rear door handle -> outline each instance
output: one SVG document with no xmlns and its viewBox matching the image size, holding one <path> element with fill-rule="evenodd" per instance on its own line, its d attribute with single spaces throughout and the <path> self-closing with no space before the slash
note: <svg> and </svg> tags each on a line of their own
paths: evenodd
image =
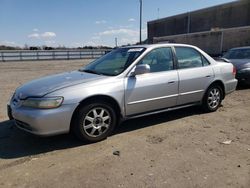
<svg viewBox="0 0 250 188">
<path fill-rule="evenodd" d="M 210 75 L 205 76 L 208 78 L 209 78 L 212 76 Z"/>
<path fill-rule="evenodd" d="M 174 81 L 169 81 L 168 84 L 172 84 L 176 82 Z"/>
</svg>

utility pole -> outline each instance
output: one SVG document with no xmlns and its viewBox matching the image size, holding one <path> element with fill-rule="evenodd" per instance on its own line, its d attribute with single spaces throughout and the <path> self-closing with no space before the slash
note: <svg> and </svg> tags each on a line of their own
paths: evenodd
<svg viewBox="0 0 250 188">
<path fill-rule="evenodd" d="M 188 13 L 187 26 L 187 33 L 190 33 L 190 26 L 191 16 L 189 11 Z"/>
<path fill-rule="evenodd" d="M 140 0 L 140 34 L 139 41 L 141 45 L 142 42 L 142 0 Z"/>
<path fill-rule="evenodd" d="M 118 46 L 117 37 L 115 37 L 115 47 L 117 47 Z"/>
<path fill-rule="evenodd" d="M 159 7 L 157 10 L 157 19 L 159 19 L 159 15 L 160 9 Z"/>
</svg>

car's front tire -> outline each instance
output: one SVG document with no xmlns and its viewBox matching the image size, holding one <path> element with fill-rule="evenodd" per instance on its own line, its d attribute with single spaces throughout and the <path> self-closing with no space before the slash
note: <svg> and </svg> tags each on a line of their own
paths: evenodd
<svg viewBox="0 0 250 188">
<path fill-rule="evenodd" d="M 204 96 L 202 104 L 203 110 L 206 112 L 213 112 L 217 110 L 221 104 L 223 96 L 222 88 L 219 85 L 215 84 L 211 86 L 210 86 Z"/>
<path fill-rule="evenodd" d="M 81 140 L 89 142 L 97 142 L 102 140 L 106 138 L 110 135 L 113 130 L 115 126 L 117 121 L 116 114 L 112 106 L 107 103 L 100 102 L 96 102 L 98 103 L 87 104 L 80 107 L 76 113 L 75 119 L 72 128 L 75 135 Z"/>
</svg>

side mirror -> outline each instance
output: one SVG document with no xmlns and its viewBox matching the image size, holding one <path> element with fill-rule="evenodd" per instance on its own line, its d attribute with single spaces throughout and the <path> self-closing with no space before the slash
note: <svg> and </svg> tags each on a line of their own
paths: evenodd
<svg viewBox="0 0 250 188">
<path fill-rule="evenodd" d="M 140 64 L 142 65 L 137 65 L 135 68 L 135 70 L 133 74 L 135 77 L 135 75 L 139 75 L 147 73 L 151 72 L 150 71 L 150 66 L 147 64 Z"/>
</svg>

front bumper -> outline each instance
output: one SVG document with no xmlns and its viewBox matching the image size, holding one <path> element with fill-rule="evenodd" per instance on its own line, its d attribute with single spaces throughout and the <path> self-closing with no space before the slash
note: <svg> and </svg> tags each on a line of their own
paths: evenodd
<svg viewBox="0 0 250 188">
<path fill-rule="evenodd" d="M 54 109 L 36 109 L 32 108 L 24 107 L 15 108 L 11 106 L 8 106 L 8 114 L 10 119 L 13 118 L 17 127 L 23 130 L 39 136 L 47 136 L 61 134 L 69 132 L 70 128 L 71 119 L 74 111 L 77 106 L 77 104 L 67 104 Z"/>
</svg>

